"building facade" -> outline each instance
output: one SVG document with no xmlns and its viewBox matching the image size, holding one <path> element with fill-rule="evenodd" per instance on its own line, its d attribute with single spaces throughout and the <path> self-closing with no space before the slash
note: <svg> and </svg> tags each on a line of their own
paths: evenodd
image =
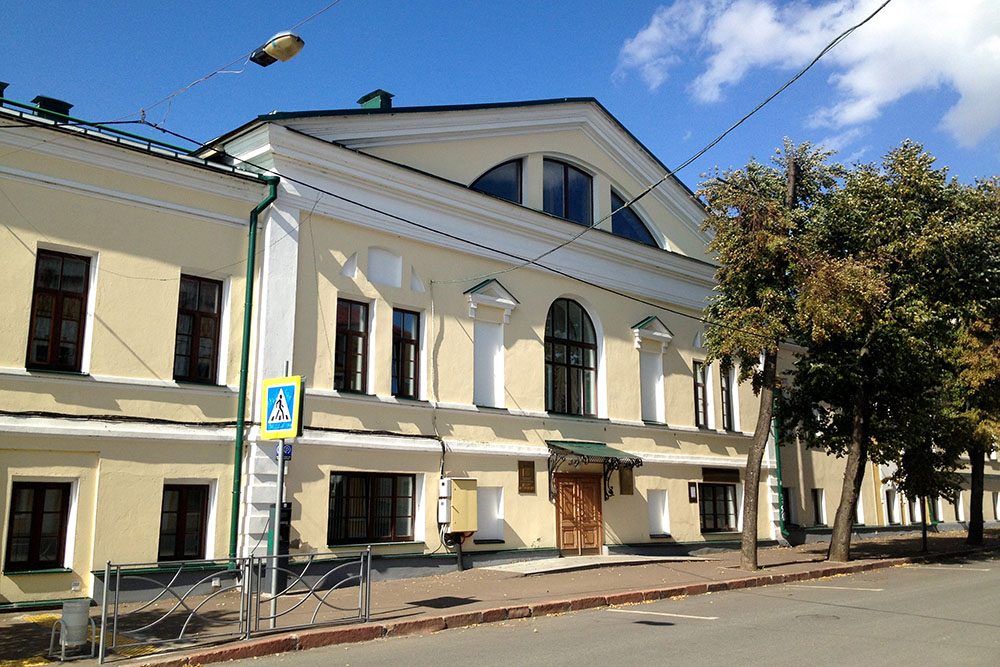
<svg viewBox="0 0 1000 667">
<path fill-rule="evenodd" d="M 701 313 L 715 283 L 699 203 L 678 180 L 596 101 L 588 98 L 487 105 L 393 108 L 389 94 L 376 90 L 356 109 L 264 115 L 194 153 L 73 122 L 62 114 L 5 100 L 0 108 L 0 199 L 5 317 L 0 322 L 0 486 L 3 560 L 0 606 L 96 595 L 106 561 L 168 567 L 170 562 L 262 553 L 267 547 L 278 477 L 274 443 L 260 438 L 262 382 L 291 374 L 305 376 L 304 426 L 284 476 L 283 497 L 291 503 L 291 551 L 336 552 L 371 544 L 382 562 L 425 567 L 455 563 L 437 511 L 441 478 L 476 479 L 476 525 L 462 545 L 472 562 L 613 551 L 670 553 L 731 546 L 740 538 L 745 460 L 759 404 L 749 387 L 705 358 Z M 819 537 L 835 511 L 843 471 L 838 460 L 787 445 L 766 452 L 757 531 L 763 542 L 784 540 L 800 529 Z M 858 523 L 873 527 L 908 523 L 908 504 L 886 515 L 893 501 L 875 468 L 867 481 Z M 990 462 L 985 518 L 997 519 L 1000 469 Z M 248 379 L 246 437 L 236 435 L 242 369 Z M 256 247 L 250 251 L 253 211 L 261 211 Z M 253 260 L 249 312 L 246 308 L 248 258 Z"/>
</svg>

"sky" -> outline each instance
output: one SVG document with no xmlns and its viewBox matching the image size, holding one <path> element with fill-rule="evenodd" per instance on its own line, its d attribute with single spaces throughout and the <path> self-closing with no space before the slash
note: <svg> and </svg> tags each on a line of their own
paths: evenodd
<svg viewBox="0 0 1000 667">
<path fill-rule="evenodd" d="M 4 0 L 2 80 L 10 84 L 4 97 L 27 103 L 40 94 L 74 103 L 71 115 L 94 122 L 145 118 L 169 130 L 203 143 L 268 112 L 355 108 L 357 98 L 379 87 L 394 94 L 394 107 L 505 102 L 568 97 L 594 97 L 670 169 L 686 161 L 801 70 L 836 36 L 875 10 L 884 0 L 672 0 L 587 0 L 534 2 L 507 0 L 342 0 L 296 29 L 306 46 L 294 59 L 262 68 L 241 58 L 278 31 L 289 29 L 329 5 L 329 0 L 158 2 Z M 752 158 L 767 161 L 785 137 L 830 147 L 844 163 L 875 162 L 906 138 L 918 141 L 963 183 L 1000 173 L 1000 8 L 998 0 L 892 0 L 882 11 L 839 44 L 799 80 L 677 176 L 693 190 L 712 169 L 738 168 Z M 131 131 L 189 146 L 150 127 L 122 126 Z M 234 61 L 232 66 L 160 104 L 156 103 Z"/>
</svg>

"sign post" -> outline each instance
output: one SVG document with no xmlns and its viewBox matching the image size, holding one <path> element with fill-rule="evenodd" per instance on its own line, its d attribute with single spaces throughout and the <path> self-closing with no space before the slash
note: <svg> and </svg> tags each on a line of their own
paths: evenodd
<svg viewBox="0 0 1000 667">
<path fill-rule="evenodd" d="M 276 499 L 274 517 L 270 575 L 271 600 L 270 609 L 270 626 L 273 630 L 277 625 L 277 605 L 276 600 L 279 593 L 279 579 L 278 575 L 279 563 L 281 510 L 283 506 L 283 493 L 286 451 L 285 439 L 299 437 L 302 429 L 302 400 L 303 388 L 301 375 L 264 380 L 261 399 L 262 414 L 261 438 L 266 440 L 275 439 L 279 440 L 276 450 L 277 462 Z"/>
</svg>

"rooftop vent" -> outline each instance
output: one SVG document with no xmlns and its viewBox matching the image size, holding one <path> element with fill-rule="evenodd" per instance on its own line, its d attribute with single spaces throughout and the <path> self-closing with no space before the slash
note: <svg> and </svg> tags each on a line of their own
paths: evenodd
<svg viewBox="0 0 1000 667">
<path fill-rule="evenodd" d="M 63 120 L 65 116 L 68 116 L 69 110 L 74 106 L 67 102 L 47 96 L 40 95 L 35 97 L 32 101 L 38 108 L 37 115 L 54 120 Z"/>
<path fill-rule="evenodd" d="M 392 108 L 392 99 L 394 95 L 382 89 L 376 89 L 357 100 L 357 103 L 364 109 L 377 109 L 384 110 Z"/>
</svg>

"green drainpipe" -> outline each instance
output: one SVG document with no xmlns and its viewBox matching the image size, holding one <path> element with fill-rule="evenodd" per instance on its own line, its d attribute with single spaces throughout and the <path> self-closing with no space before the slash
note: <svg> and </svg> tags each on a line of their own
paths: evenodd
<svg viewBox="0 0 1000 667">
<path fill-rule="evenodd" d="M 785 525 L 784 516 L 784 505 L 782 480 L 779 432 L 777 416 L 777 402 L 775 398 L 772 407 L 772 427 L 775 446 L 775 460 L 777 472 L 778 497 L 779 513 L 779 521 L 780 531 L 783 536 L 787 537 L 789 533 Z"/>
<path fill-rule="evenodd" d="M 244 436 L 246 411 L 247 385 L 252 319 L 252 307 L 254 288 L 256 243 L 258 220 L 259 214 L 277 199 L 278 178 L 271 176 L 260 176 L 269 186 L 269 194 L 253 210 L 250 215 L 247 257 L 247 266 L 242 343 L 233 470 L 233 482 L 229 558 L 234 559 L 237 553 L 240 505 L 242 463 L 244 450 Z"/>
</svg>

